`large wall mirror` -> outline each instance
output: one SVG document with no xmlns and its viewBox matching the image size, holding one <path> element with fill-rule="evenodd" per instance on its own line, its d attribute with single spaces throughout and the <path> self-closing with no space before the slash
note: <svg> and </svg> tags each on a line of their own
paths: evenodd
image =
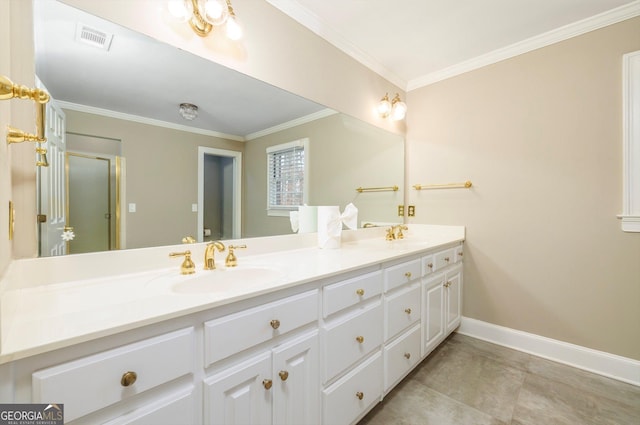
<svg viewBox="0 0 640 425">
<path fill-rule="evenodd" d="M 339 205 L 341 209 L 351 202 L 359 209 L 359 223 L 399 222 L 396 205 L 403 203 L 404 157 L 403 138 L 205 59 L 127 29 L 54 0 L 34 0 L 36 76 L 54 100 L 48 113 L 50 167 L 39 171 L 38 198 L 41 221 L 39 234 L 42 256 L 177 244 L 187 235 L 199 240 L 265 236 L 292 233 L 289 217 L 267 214 L 267 147 L 308 138 L 308 205 Z M 179 111 L 181 102 L 198 106 L 197 117 L 185 120 Z M 360 191 L 356 188 L 383 188 L 397 186 L 398 190 Z M 72 231 L 74 238 L 66 242 Z"/>
</svg>

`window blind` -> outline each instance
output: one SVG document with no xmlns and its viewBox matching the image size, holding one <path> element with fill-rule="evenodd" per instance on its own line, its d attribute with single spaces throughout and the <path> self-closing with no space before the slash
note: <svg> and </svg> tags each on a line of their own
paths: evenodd
<svg viewBox="0 0 640 425">
<path fill-rule="evenodd" d="M 293 142 L 268 148 L 267 150 L 268 162 L 268 209 L 281 209 L 290 210 L 304 204 L 305 153 L 304 143 L 300 142 Z"/>
</svg>

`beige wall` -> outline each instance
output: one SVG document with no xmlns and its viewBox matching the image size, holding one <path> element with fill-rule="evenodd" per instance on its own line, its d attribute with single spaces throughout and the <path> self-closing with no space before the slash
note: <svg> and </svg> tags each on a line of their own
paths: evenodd
<svg viewBox="0 0 640 425">
<path fill-rule="evenodd" d="M 304 138 L 309 138 L 309 150 L 308 163 L 310 175 L 308 205 L 338 205 L 342 211 L 350 201 L 358 208 L 359 221 L 401 222 L 396 210 L 397 205 L 403 203 L 404 191 L 391 192 L 359 193 L 354 189 L 361 187 L 403 186 L 404 174 L 404 153 L 403 138 L 343 114 L 335 114 L 330 116 L 247 142 L 245 153 L 245 193 L 244 204 L 245 222 L 244 231 L 247 236 L 257 236 L 292 233 L 289 217 L 267 216 L 266 209 L 267 166 L 266 155 L 267 147 Z"/>
<path fill-rule="evenodd" d="M 167 245 L 179 243 L 183 237 L 189 235 L 197 237 L 197 213 L 191 211 L 192 204 L 197 204 L 197 182 L 198 146 L 211 147 L 243 152 L 244 143 L 108 117 L 66 110 L 67 131 L 77 133 L 121 140 L 126 167 L 126 203 L 136 203 L 136 213 L 126 213 L 126 248 L 134 248 Z"/>
<path fill-rule="evenodd" d="M 622 209 L 622 159 L 621 68 L 622 54 L 640 49 L 640 18 L 635 18 L 408 93 L 408 174 L 409 184 L 473 180 L 473 190 L 410 191 L 410 201 L 418 207 L 415 222 L 466 225 L 464 316 L 640 360 L 640 234 L 622 233 L 617 215 Z"/>
</svg>

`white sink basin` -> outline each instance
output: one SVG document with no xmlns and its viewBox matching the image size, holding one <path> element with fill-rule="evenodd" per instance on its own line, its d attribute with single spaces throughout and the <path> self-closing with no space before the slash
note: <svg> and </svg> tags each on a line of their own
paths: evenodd
<svg viewBox="0 0 640 425">
<path fill-rule="evenodd" d="M 265 267 L 237 267 L 235 268 L 220 268 L 210 271 L 204 271 L 198 270 L 196 274 L 189 276 L 183 276 L 177 280 L 177 282 L 171 285 L 172 292 L 188 294 L 201 293 L 222 292 L 231 290 L 238 287 L 244 288 L 267 284 L 275 282 L 283 277 L 285 274 L 278 270 Z"/>
</svg>

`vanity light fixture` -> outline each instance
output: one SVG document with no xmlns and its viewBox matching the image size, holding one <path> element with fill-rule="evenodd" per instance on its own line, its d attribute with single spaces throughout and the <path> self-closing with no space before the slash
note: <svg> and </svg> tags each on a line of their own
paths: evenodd
<svg viewBox="0 0 640 425">
<path fill-rule="evenodd" d="M 226 34 L 228 38 L 235 41 L 242 38 L 243 32 L 241 27 L 238 22 L 230 0 L 168 0 L 167 7 L 171 15 L 181 21 L 188 21 L 190 25 L 197 35 L 204 37 L 210 33 L 215 27 L 226 26 Z"/>
<path fill-rule="evenodd" d="M 392 120 L 397 121 L 402 120 L 405 118 L 407 110 L 407 106 L 400 98 L 398 92 L 390 102 L 388 92 L 380 101 L 377 106 L 377 111 L 379 115 L 383 118 L 391 117 Z"/>
<path fill-rule="evenodd" d="M 179 112 L 181 116 L 185 119 L 190 121 L 193 120 L 197 117 L 198 113 L 198 108 L 196 105 L 189 103 L 181 103 L 179 107 Z"/>
</svg>

